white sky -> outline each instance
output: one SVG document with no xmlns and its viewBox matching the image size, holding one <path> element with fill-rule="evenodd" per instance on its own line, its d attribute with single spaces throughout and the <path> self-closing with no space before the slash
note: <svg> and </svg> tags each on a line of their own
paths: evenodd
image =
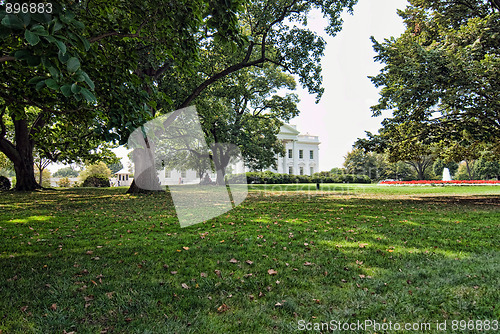
<svg viewBox="0 0 500 334">
<path fill-rule="evenodd" d="M 315 98 L 304 90 L 298 88 L 298 93 L 301 100 L 299 107 L 301 111 L 300 115 L 289 123 L 297 125 L 299 131 L 319 136 L 321 142 L 319 155 L 320 163 L 320 170 L 326 171 L 334 167 L 341 167 L 345 156 L 351 149 L 356 139 L 365 136 L 365 131 L 377 132 L 381 125 L 382 117 L 373 118 L 369 107 L 377 103 L 379 90 L 375 88 L 367 76 L 377 75 L 382 67 L 380 63 L 374 61 L 375 54 L 369 36 L 373 36 L 380 42 L 392 36 L 398 37 L 405 29 L 402 20 L 397 14 L 397 9 L 404 9 L 408 3 L 404 0 L 360 0 L 354 8 L 354 14 L 350 15 L 346 13 L 343 17 L 344 21 L 341 32 L 332 38 L 322 32 L 321 36 L 328 42 L 322 62 L 324 95 L 318 104 L 314 104 Z M 325 24 L 320 14 L 308 23 L 310 23 L 319 34 Z"/>
<path fill-rule="evenodd" d="M 360 0 L 354 8 L 354 15 L 344 14 L 342 31 L 332 38 L 324 33 L 323 29 L 327 22 L 319 14 L 313 15 L 309 21 L 309 26 L 320 34 L 327 42 L 325 54 L 322 60 L 324 94 L 319 104 L 315 104 L 315 97 L 308 94 L 306 90 L 298 88 L 297 93 L 301 101 L 298 106 L 302 113 L 289 123 L 297 125 L 299 131 L 303 134 L 308 133 L 319 136 L 321 142 L 319 155 L 320 163 L 320 170 L 325 171 L 335 167 L 341 167 L 345 156 L 352 148 L 353 144 L 357 138 L 364 137 L 366 131 L 376 132 L 380 127 L 383 117 L 372 118 L 370 108 L 378 99 L 378 91 L 367 77 L 376 75 L 382 67 L 380 63 L 375 63 L 373 59 L 375 55 L 369 36 L 373 36 L 379 41 L 392 36 L 399 36 L 404 30 L 402 19 L 397 15 L 397 9 L 404 9 L 407 4 L 406 0 Z M 115 151 L 118 156 L 123 158 L 122 162 L 127 168 L 126 150 L 122 147 Z M 53 173 L 63 166 L 51 164 L 48 169 Z"/>
</svg>

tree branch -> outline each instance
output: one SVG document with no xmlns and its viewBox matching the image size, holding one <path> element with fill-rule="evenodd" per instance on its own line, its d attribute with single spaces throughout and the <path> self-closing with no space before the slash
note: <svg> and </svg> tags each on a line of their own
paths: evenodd
<svg viewBox="0 0 500 334">
<path fill-rule="evenodd" d="M 139 37 L 141 31 L 143 27 L 147 22 L 147 20 L 146 20 L 141 23 L 135 34 L 123 34 L 119 32 L 116 31 L 105 33 L 101 35 L 90 38 L 89 41 L 91 43 L 98 41 L 105 38 L 113 36 L 124 37 Z"/>
<path fill-rule="evenodd" d="M 14 60 L 16 60 L 16 58 L 12 56 L 4 56 L 0 57 L 0 62 L 4 62 Z"/>
</svg>

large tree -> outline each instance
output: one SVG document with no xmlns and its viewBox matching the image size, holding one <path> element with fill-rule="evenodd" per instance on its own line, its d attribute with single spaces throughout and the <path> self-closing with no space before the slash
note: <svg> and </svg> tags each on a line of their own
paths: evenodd
<svg viewBox="0 0 500 334">
<path fill-rule="evenodd" d="M 250 0 L 245 3 L 244 9 L 238 17 L 241 28 L 240 46 L 228 45 L 204 32 L 198 35 L 202 45 L 201 53 L 204 59 L 196 69 L 195 73 L 185 73 L 177 71 L 173 68 L 167 68 L 156 79 L 162 92 L 172 100 L 172 105 L 179 109 L 194 103 L 201 103 L 197 98 L 209 87 L 231 74 L 248 68 L 261 67 L 267 64 L 274 64 L 290 74 L 297 75 L 299 82 L 320 100 L 323 91 L 320 61 L 326 44 L 323 39 L 307 27 L 307 18 L 310 10 L 319 10 L 330 21 L 325 31 L 333 37 L 341 28 L 342 21 L 340 17 L 345 8 L 351 11 L 357 0 L 300 0 L 256 1 Z M 128 192 L 140 191 L 134 182 Z M 176 117 L 175 112 L 167 123 L 172 121 Z M 267 144 L 272 152 L 273 142 Z M 155 175 L 151 175 L 147 178 L 153 179 Z M 263 121 L 261 127 L 267 126 Z"/>
<path fill-rule="evenodd" d="M 152 78 L 159 75 L 167 68 L 189 70 L 198 58 L 198 32 L 204 31 L 218 38 L 237 39 L 236 13 L 241 6 L 241 1 L 178 0 L 174 1 L 116 1 L 101 1 L 52 2 L 44 6 L 45 14 L 7 13 L 4 6 L 0 14 L 0 40 L 2 47 L 0 58 L 2 81 L 0 85 L 0 150 L 14 163 L 17 179 L 16 190 L 32 190 L 38 188 L 33 171 L 33 150 L 35 146 L 64 151 L 69 160 L 84 156 L 105 141 L 125 142 L 131 130 L 151 118 L 158 100 L 165 101 L 164 95 L 156 94 Z"/>
<path fill-rule="evenodd" d="M 381 87 L 379 103 L 371 108 L 377 117 L 384 110 L 393 110 L 391 122 L 396 123 L 403 123 L 407 121 L 419 122 L 427 125 L 420 134 L 421 138 L 431 136 L 437 139 L 460 137 L 463 130 L 467 131 L 477 140 L 496 141 L 500 136 L 500 9 L 499 1 L 473 0 L 452 0 L 448 1 L 428 0 L 410 0 L 410 5 L 404 10 L 399 12 L 406 26 L 406 30 L 399 38 L 392 38 L 380 43 L 373 39 L 377 60 L 385 65 L 379 74 L 371 78 L 376 87 Z"/>
</svg>

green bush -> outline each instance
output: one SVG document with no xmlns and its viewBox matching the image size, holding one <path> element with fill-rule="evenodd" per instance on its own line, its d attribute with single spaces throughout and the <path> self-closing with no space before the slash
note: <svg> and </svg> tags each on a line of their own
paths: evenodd
<svg viewBox="0 0 500 334">
<path fill-rule="evenodd" d="M 316 173 L 312 176 L 304 175 L 294 175 L 274 173 L 269 171 L 263 172 L 250 172 L 246 173 L 247 181 L 248 184 L 279 184 L 302 183 L 371 183 L 371 179 L 366 175 L 338 174 L 331 174 L 327 172 Z M 235 175 L 229 175 L 225 178 L 230 182 Z"/>
<path fill-rule="evenodd" d="M 0 190 L 9 190 L 11 188 L 11 184 L 10 180 L 6 177 L 4 176 L 0 176 Z"/>
<path fill-rule="evenodd" d="M 107 176 L 103 175 L 93 175 L 95 176 L 90 176 L 85 179 L 82 185 L 82 187 L 110 187 L 110 180 Z"/>
</svg>

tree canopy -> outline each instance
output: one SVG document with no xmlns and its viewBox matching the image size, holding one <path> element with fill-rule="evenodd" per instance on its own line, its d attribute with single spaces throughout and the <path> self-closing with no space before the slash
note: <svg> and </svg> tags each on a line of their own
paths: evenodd
<svg viewBox="0 0 500 334">
<path fill-rule="evenodd" d="M 421 128 L 420 137 L 432 137 L 438 140 L 442 138 L 460 138 L 464 130 L 468 131 L 474 138 L 487 141 L 497 141 L 500 136 L 500 9 L 497 1 L 471 0 L 463 1 L 409 0 L 410 4 L 406 9 L 399 12 L 406 26 L 406 30 L 400 37 L 387 39 L 381 43 L 372 38 L 377 55 L 375 59 L 384 64 L 382 71 L 371 79 L 376 87 L 381 87 L 379 103 L 372 107 L 374 116 L 379 116 L 383 110 L 391 110 L 393 114 L 392 118 L 386 120 L 386 124 L 393 123 L 397 124 L 412 121 L 428 125 Z"/>
</svg>

